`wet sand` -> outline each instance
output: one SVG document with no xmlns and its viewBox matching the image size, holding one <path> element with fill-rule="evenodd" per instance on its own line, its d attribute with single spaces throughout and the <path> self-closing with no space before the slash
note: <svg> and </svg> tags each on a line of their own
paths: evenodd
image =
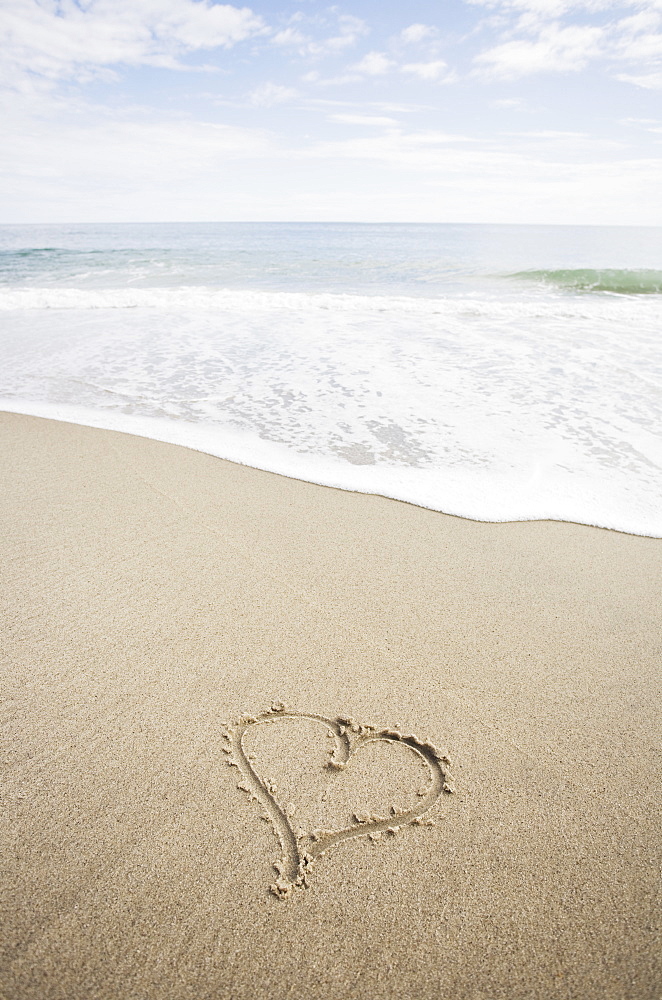
<svg viewBox="0 0 662 1000">
<path fill-rule="evenodd" d="M 360 1000 L 568 1000 L 654 1000 L 662 991 L 660 912 L 660 541 L 555 521 L 483 525 L 389 500 L 302 483 L 147 439 L 11 414 L 0 414 L 3 518 L 2 667 L 0 994 L 5 1000 L 271 1000 L 351 997 Z"/>
</svg>

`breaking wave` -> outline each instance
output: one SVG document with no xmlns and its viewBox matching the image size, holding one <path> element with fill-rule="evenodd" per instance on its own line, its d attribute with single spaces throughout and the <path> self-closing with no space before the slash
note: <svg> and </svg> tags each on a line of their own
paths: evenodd
<svg viewBox="0 0 662 1000">
<path fill-rule="evenodd" d="M 536 270 L 521 271 L 509 276 L 517 279 L 521 279 L 576 292 L 598 292 L 622 295 L 662 294 L 662 270 L 650 269 L 639 270 L 621 269 L 584 269 Z"/>
</svg>

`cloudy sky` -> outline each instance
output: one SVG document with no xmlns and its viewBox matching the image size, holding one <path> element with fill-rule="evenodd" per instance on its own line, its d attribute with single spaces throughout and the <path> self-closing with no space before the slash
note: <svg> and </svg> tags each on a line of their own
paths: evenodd
<svg viewBox="0 0 662 1000">
<path fill-rule="evenodd" d="M 0 11 L 1 86 L 3 90 L 0 215 L 5 222 L 212 220 L 302 220 L 662 224 L 662 0 L 356 0 L 330 5 L 312 0 L 257 0 L 244 7 L 199 0 L 2 0 Z"/>
</svg>

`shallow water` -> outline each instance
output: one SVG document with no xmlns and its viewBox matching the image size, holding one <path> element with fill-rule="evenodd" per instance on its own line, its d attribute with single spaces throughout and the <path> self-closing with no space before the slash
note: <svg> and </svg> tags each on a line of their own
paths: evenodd
<svg viewBox="0 0 662 1000">
<path fill-rule="evenodd" d="M 443 511 L 484 520 L 556 518 L 662 537 L 661 355 L 662 307 L 662 231 L 654 229 L 408 225 L 193 224 L 189 225 L 0 227 L 0 391 L 4 407 L 143 434 L 314 482 L 387 495 Z"/>
</svg>

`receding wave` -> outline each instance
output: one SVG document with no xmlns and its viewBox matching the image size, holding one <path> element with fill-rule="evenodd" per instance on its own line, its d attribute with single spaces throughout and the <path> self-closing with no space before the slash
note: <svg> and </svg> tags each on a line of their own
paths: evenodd
<svg viewBox="0 0 662 1000">
<path fill-rule="evenodd" d="M 558 270 L 530 270 L 513 273 L 510 277 L 558 287 L 569 291 L 590 292 L 599 292 L 626 295 L 653 294 L 662 294 L 662 270 L 650 269 L 635 270 L 627 269 L 560 269 Z"/>
<path fill-rule="evenodd" d="M 0 398 L 0 406 L 167 440 L 259 468 L 334 487 L 371 492 L 477 520 L 555 519 L 579 522 L 662 537 L 659 497 L 662 456 L 656 431 L 662 419 L 658 378 L 662 296 L 541 295 L 450 299 L 222 289 L 199 286 L 87 289 L 56 286 L 0 290 Z"/>
</svg>

